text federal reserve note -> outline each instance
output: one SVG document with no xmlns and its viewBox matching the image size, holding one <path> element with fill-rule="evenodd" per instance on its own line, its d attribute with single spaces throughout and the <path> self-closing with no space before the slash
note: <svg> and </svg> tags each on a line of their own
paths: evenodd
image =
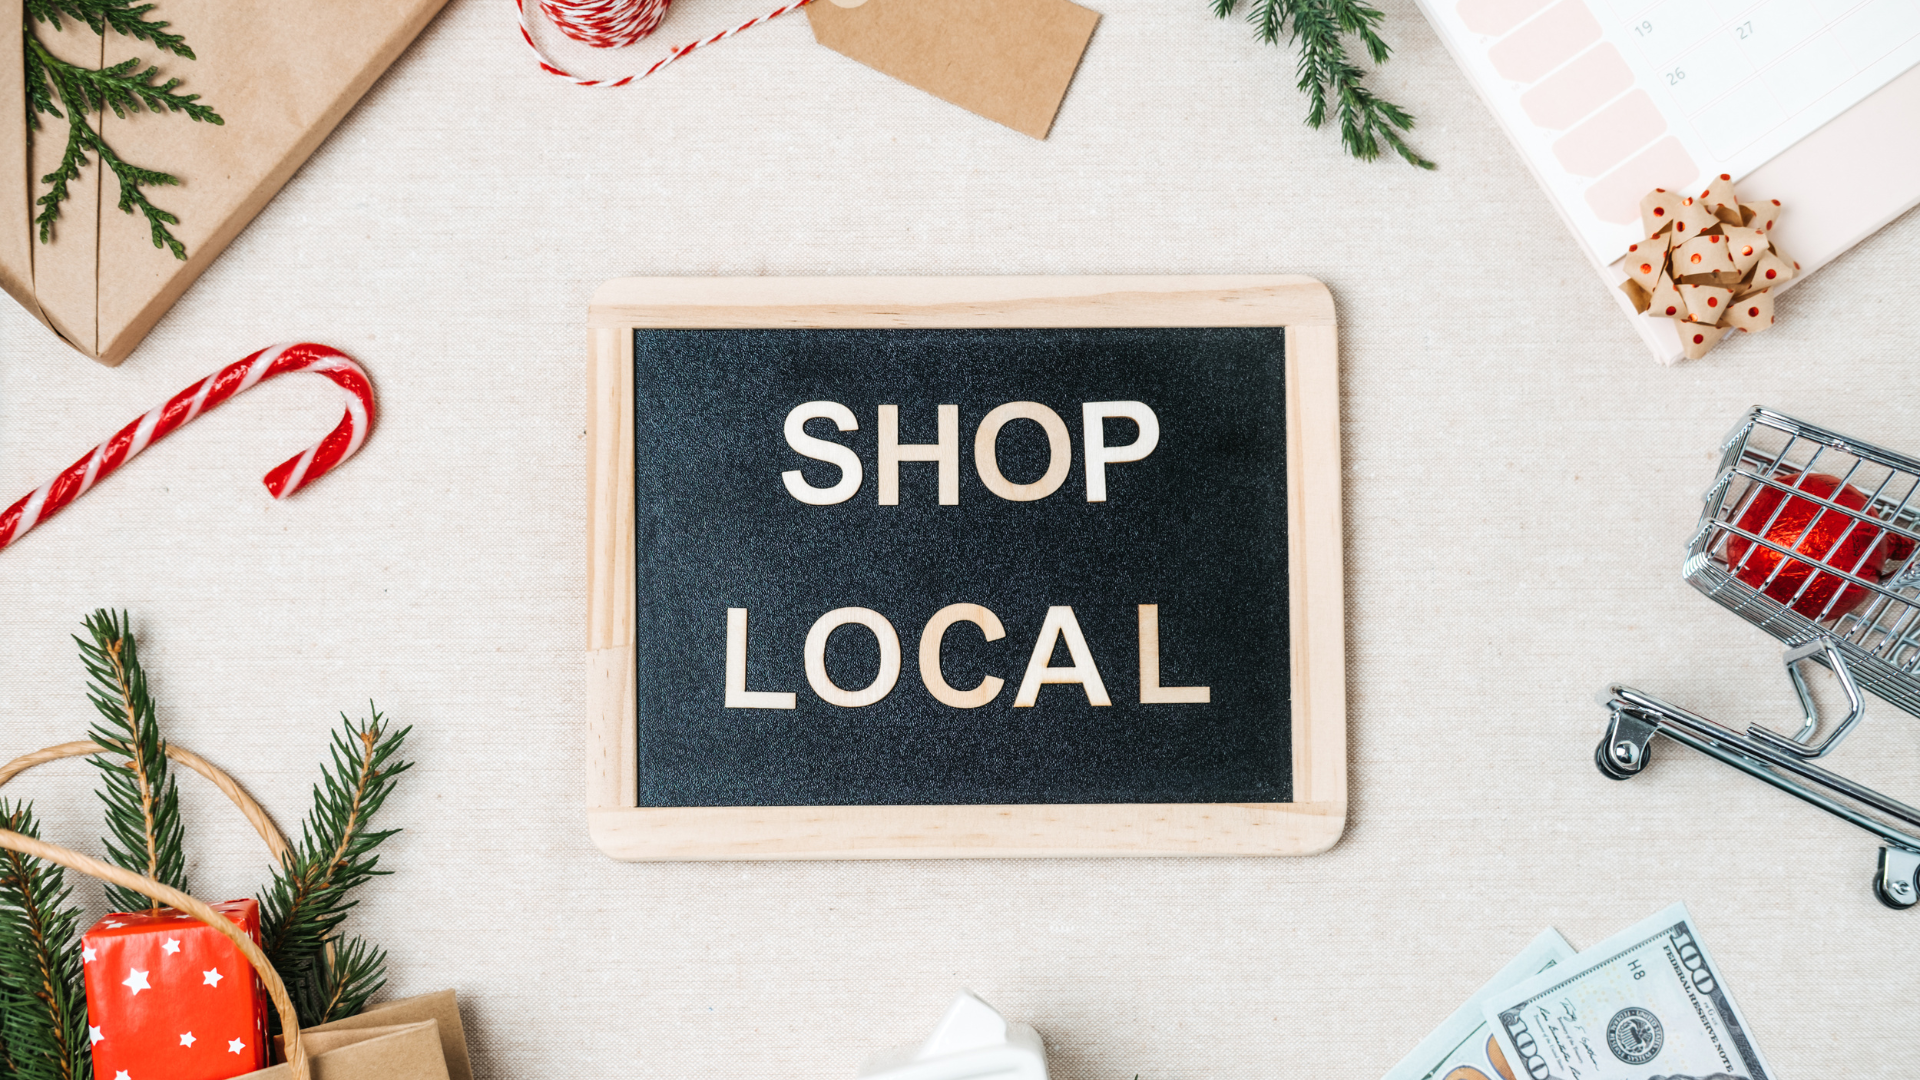
<svg viewBox="0 0 1920 1080">
<path fill-rule="evenodd" d="M 1548 970 L 1574 956 L 1574 951 L 1557 931 L 1549 928 L 1537 936 L 1527 947 L 1384 1076 L 1383 1080 L 1514 1080 L 1514 1075 L 1492 1040 L 1482 1005 L 1489 996 Z"/>
<path fill-rule="evenodd" d="M 1517 1078 L 1524 1080 L 1680 1080 L 1726 1076 L 1744 1080 L 1772 1080 L 1772 1076 L 1682 903 L 1674 905 L 1548 972 L 1488 998 L 1484 1012 Z"/>
</svg>

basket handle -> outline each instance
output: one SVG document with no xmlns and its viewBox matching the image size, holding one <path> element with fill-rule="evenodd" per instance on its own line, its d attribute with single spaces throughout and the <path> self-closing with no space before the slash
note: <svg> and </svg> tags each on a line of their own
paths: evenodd
<svg viewBox="0 0 1920 1080">
<path fill-rule="evenodd" d="M 70 868 L 81 873 L 142 894 L 158 902 L 185 913 L 209 925 L 233 942 L 261 979 L 281 1019 L 289 1067 L 295 1080 L 311 1080 L 310 1064 L 300 1036 L 299 1020 L 284 984 L 261 949 L 231 921 L 200 900 L 148 878 L 70 850 L 11 830 L 0 829 L 0 847 Z"/>
<path fill-rule="evenodd" d="M 288 865 L 292 850 L 266 812 L 231 776 L 198 755 L 177 745 L 168 744 L 165 748 L 168 757 L 205 777 L 232 801 L 261 837 L 276 860 L 283 866 Z M 41 764 L 68 758 L 88 756 L 109 751 L 92 741 L 78 741 L 49 747 L 18 757 L 0 768 L 0 786 L 22 773 Z"/>
</svg>

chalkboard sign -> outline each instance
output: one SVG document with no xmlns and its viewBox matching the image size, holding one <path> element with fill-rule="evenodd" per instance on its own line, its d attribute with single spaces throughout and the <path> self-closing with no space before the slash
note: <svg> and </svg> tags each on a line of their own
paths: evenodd
<svg viewBox="0 0 1920 1080">
<path fill-rule="evenodd" d="M 1303 279 L 1120 279 L 620 280 L 602 288 L 591 311 L 590 822 L 601 848 L 623 858 L 902 857 L 1029 854 L 1306 853 L 1332 844 L 1344 823 L 1336 384 L 1331 305 L 1323 288 Z"/>
</svg>

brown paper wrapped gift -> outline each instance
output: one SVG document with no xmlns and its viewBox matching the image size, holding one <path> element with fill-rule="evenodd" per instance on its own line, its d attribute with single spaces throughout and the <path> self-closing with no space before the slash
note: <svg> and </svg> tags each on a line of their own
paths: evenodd
<svg viewBox="0 0 1920 1080">
<path fill-rule="evenodd" d="M 369 1007 L 359 1015 L 297 1031 L 296 1038 L 275 1037 L 282 1063 L 244 1075 L 261 1080 L 473 1080 L 455 992 L 449 990 Z M 0 848 L 21 852 L 140 893 L 206 923 L 228 938 L 254 968 L 285 1028 L 291 1029 L 296 1015 L 284 984 L 259 947 L 231 921 L 200 900 L 151 879 L 38 839 L 0 828 Z M 233 778 L 201 757 L 177 745 L 165 745 L 168 758 L 207 778 L 236 805 L 277 859 L 285 859 L 289 846 L 265 811 Z M 0 767 L 0 786 L 39 764 L 102 752 L 99 744 L 87 741 L 56 745 L 20 757 Z"/>
<path fill-rule="evenodd" d="M 76 350 L 111 366 L 123 360 L 190 285 L 267 203 L 444 4 L 446 0 L 325 0 L 293 4 L 270 0 L 161 0 L 149 18 L 164 20 L 191 45 L 198 59 L 187 60 L 110 32 L 103 39 L 69 18 L 60 31 L 40 23 L 36 33 L 51 53 L 93 67 L 138 56 L 159 63 L 163 80 L 176 77 L 225 119 L 223 126 L 192 122 L 182 114 L 95 114 L 92 120 L 110 147 L 134 164 L 174 174 L 182 185 L 146 189 L 153 202 L 181 218 L 172 231 L 188 248 L 185 262 L 153 244 L 146 219 L 118 211 L 118 182 L 93 160 L 62 207 L 52 243 L 40 244 L 32 224 L 42 177 L 56 168 L 66 141 L 66 121 L 43 116 L 29 151 L 25 110 L 22 0 L 0 0 L 0 179 L 0 286 Z"/>
<path fill-rule="evenodd" d="M 445 1062 L 445 1073 L 449 1080 L 474 1080 L 456 995 L 452 989 L 436 993 L 370 1006 L 360 1015 L 302 1030 L 310 1052 L 323 1058 L 329 1047 L 353 1045 L 375 1038 L 386 1038 L 432 1020 L 439 1046 L 439 1059 Z M 323 1069 L 318 1075 L 328 1075 Z"/>
<path fill-rule="evenodd" d="M 451 990 L 368 1007 L 361 1015 L 301 1030 L 300 1041 L 312 1064 L 314 1080 L 473 1080 L 455 993 Z M 235 1080 L 295 1080 L 291 1065 L 284 1063 L 248 1074 Z M 284 1039 L 276 1036 L 276 1045 L 284 1048 Z"/>
</svg>

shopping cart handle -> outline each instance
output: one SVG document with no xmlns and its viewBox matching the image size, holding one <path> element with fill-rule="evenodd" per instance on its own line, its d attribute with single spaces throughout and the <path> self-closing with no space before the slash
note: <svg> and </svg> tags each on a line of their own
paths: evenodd
<svg viewBox="0 0 1920 1080">
<path fill-rule="evenodd" d="M 1823 635 L 1800 645 L 1789 647 L 1783 655 L 1783 661 L 1802 708 L 1804 717 L 1802 729 L 1790 738 L 1758 725 L 1749 726 L 1748 734 L 1755 739 L 1807 759 L 1821 758 L 1832 752 L 1865 716 L 1865 701 L 1842 654 L 1832 639 Z M 1810 742 L 1820 725 L 1819 711 L 1801 672 L 1801 663 L 1822 653 L 1846 694 L 1850 707 L 1848 715 L 1817 745 Z"/>
</svg>

